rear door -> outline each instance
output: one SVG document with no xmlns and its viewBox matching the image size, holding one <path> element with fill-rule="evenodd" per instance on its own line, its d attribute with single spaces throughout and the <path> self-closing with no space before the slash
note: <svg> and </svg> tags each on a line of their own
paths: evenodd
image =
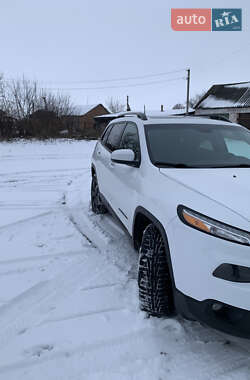
<svg viewBox="0 0 250 380">
<path fill-rule="evenodd" d="M 125 128 L 126 122 L 118 122 L 116 123 L 112 123 L 104 135 L 103 138 L 97 147 L 96 156 L 98 157 L 97 174 L 98 182 L 100 191 L 102 194 L 110 204 L 113 208 L 114 197 L 114 193 L 115 189 L 113 182 L 112 168 L 113 164 L 111 161 L 111 154 L 114 150 L 119 148 L 121 137 Z"/>
<path fill-rule="evenodd" d="M 121 139 L 119 149 L 131 149 L 135 154 L 135 159 L 138 163 L 136 167 L 123 164 L 115 163 L 111 166 L 111 174 L 112 182 L 114 186 L 113 191 L 113 199 L 114 209 L 123 223 L 128 229 L 131 225 L 138 196 L 138 192 L 140 192 L 140 167 L 141 155 L 139 137 L 137 126 L 134 122 L 127 122 L 127 123 Z"/>
</svg>

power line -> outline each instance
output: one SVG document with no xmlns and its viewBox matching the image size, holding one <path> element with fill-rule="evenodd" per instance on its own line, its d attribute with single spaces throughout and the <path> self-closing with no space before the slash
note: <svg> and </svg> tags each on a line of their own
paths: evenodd
<svg viewBox="0 0 250 380">
<path fill-rule="evenodd" d="M 76 81 L 68 82 L 56 82 L 58 81 L 53 82 L 53 81 L 49 83 L 65 83 L 71 84 L 84 83 L 96 83 L 115 82 L 120 81 L 133 80 L 142 79 L 151 78 L 155 77 L 168 75 L 185 71 L 185 69 L 178 69 L 180 70 L 175 70 L 161 73 L 144 75 L 142 76 L 138 76 L 126 77 L 109 79 L 95 80 Z M 44 83 L 48 83 L 49 82 L 42 82 Z"/>
<path fill-rule="evenodd" d="M 71 84 L 90 83 L 88 84 L 95 83 L 99 83 L 114 82 L 132 80 L 143 79 L 157 77 L 168 75 L 185 71 L 185 69 L 177 69 L 179 70 L 175 70 L 166 72 L 151 74 L 146 75 L 138 76 L 125 77 L 108 79 L 95 80 L 91 80 L 71 81 L 39 81 L 40 83 L 45 84 L 53 84 L 51 83 L 60 84 Z M 10 81 L 14 79 L 9 78 L 6 80 Z"/>
<path fill-rule="evenodd" d="M 71 91 L 84 90 L 96 90 L 107 89 L 120 88 L 135 87 L 151 85 L 163 83 L 180 80 L 183 79 L 187 79 L 184 77 L 176 77 L 178 78 L 173 78 L 166 80 L 153 81 L 144 83 L 128 84 L 124 85 L 112 86 L 92 87 L 84 87 L 64 88 L 46 88 L 49 90 Z"/>
</svg>

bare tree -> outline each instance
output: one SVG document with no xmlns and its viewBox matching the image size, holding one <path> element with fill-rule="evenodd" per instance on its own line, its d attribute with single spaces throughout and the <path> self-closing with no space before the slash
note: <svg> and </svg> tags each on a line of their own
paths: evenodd
<svg viewBox="0 0 250 380">
<path fill-rule="evenodd" d="M 12 116 L 19 120 L 25 118 L 29 117 L 34 112 L 36 104 L 38 103 L 39 99 L 38 87 L 36 82 L 32 82 L 28 80 L 23 77 L 22 79 L 18 80 L 13 80 L 6 85 L 6 90 L 7 96 L 9 100 L 12 105 Z"/>
<path fill-rule="evenodd" d="M 202 92 L 197 94 L 190 98 L 190 107 L 191 105 L 192 109 L 205 94 L 206 92 L 204 89 Z"/>
<path fill-rule="evenodd" d="M 73 105 L 68 95 L 57 93 L 55 94 L 45 89 L 41 89 L 36 81 L 30 81 L 25 78 L 8 81 L 4 79 L 3 75 L 0 75 L 0 110 L 1 114 L 0 127 L 0 136 L 4 137 L 4 135 L 10 137 L 18 136 L 23 137 L 35 137 L 44 138 L 60 136 L 60 130 L 66 125 L 64 116 L 70 116 L 73 112 Z"/>
<path fill-rule="evenodd" d="M 31 81 L 23 78 L 20 80 L 14 80 L 9 83 L 5 86 L 5 93 L 12 110 L 13 116 L 18 119 L 28 118 L 35 112 L 42 109 L 53 112 L 59 117 L 64 115 L 68 115 L 72 113 L 73 107 L 69 96 L 60 94 L 61 93 L 54 94 L 45 89 L 39 89 L 37 81 Z"/>
<path fill-rule="evenodd" d="M 3 74 L 0 74 L 0 110 L 5 113 L 9 115 L 11 114 L 13 105 L 11 99 L 8 89 L 7 83 L 4 79 L 4 78 Z"/>
<path fill-rule="evenodd" d="M 190 98 L 189 105 L 193 108 L 204 95 L 205 95 L 206 91 L 202 91 L 202 92 L 197 94 Z M 174 105 L 172 109 L 185 109 L 186 106 L 185 103 L 178 103 Z"/>
<path fill-rule="evenodd" d="M 10 139 L 14 136 L 16 135 L 16 131 L 15 127 L 16 127 L 14 119 L 10 117 L 11 111 L 11 103 L 6 90 L 6 81 L 4 81 L 4 77 L 3 74 L 0 74 L 0 138 L 3 139 Z"/>
<path fill-rule="evenodd" d="M 5 81 L 3 77 L 0 74 L 0 109 L 6 112 L 17 119 L 21 119 L 29 117 L 37 110 L 45 109 L 56 113 L 59 118 L 63 115 L 70 115 L 73 110 L 73 105 L 68 95 L 58 93 L 54 94 L 45 89 L 41 89 L 36 81 L 30 81 L 25 78 L 9 81 Z"/>
<path fill-rule="evenodd" d="M 74 107 L 71 101 L 70 96 L 64 94 L 56 93 L 58 94 L 53 94 L 43 89 L 40 93 L 39 100 L 39 104 L 37 104 L 37 108 L 40 109 L 45 109 L 48 111 L 54 112 L 57 116 L 57 117 L 68 116 L 73 114 Z"/>
<path fill-rule="evenodd" d="M 125 110 L 126 109 L 126 105 L 120 102 L 119 99 L 114 99 L 113 97 L 109 97 L 111 98 L 107 99 L 105 103 L 111 112 L 114 113 L 121 112 Z"/>
</svg>

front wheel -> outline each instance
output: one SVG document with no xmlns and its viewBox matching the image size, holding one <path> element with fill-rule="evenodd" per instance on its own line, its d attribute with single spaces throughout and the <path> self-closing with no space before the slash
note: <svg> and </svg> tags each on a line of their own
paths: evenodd
<svg viewBox="0 0 250 380">
<path fill-rule="evenodd" d="M 149 224 L 143 232 L 143 236 L 139 256 L 138 280 L 140 309 L 146 311 L 149 315 L 158 317 L 165 316 L 169 316 L 174 314 L 174 308 L 172 284 L 167 261 L 167 254 L 163 239 L 158 229 L 153 224 Z"/>
<path fill-rule="evenodd" d="M 92 211 L 97 214 L 103 214 L 107 213 L 107 210 L 102 201 L 100 195 L 99 188 L 97 180 L 95 173 L 92 177 L 91 190 L 91 203 Z"/>
</svg>

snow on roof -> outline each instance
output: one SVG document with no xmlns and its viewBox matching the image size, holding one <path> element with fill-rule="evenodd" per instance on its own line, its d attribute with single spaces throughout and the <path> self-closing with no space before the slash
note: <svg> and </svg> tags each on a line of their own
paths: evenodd
<svg viewBox="0 0 250 380">
<path fill-rule="evenodd" d="M 201 104 L 199 107 L 200 108 L 222 108 L 233 107 L 234 103 L 230 100 L 226 99 L 220 99 L 218 98 L 214 95 L 209 95 Z"/>
<path fill-rule="evenodd" d="M 250 107 L 250 82 L 244 82 L 240 83 L 228 84 L 213 85 L 200 101 L 196 104 L 195 109 L 228 108 L 235 108 Z"/>
<path fill-rule="evenodd" d="M 100 104 L 93 104 L 91 105 L 76 105 L 74 108 L 74 115 L 79 116 L 85 115 L 87 113 L 98 106 Z"/>
</svg>

